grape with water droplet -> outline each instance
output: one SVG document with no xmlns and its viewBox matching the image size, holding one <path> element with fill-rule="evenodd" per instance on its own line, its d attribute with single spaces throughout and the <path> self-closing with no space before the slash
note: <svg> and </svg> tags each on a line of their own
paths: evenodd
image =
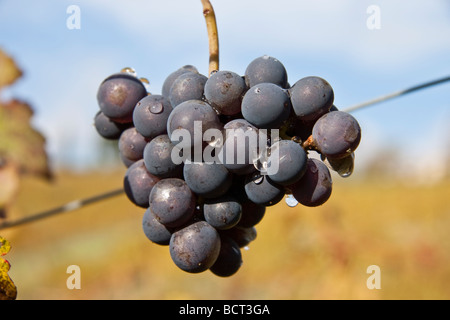
<svg viewBox="0 0 450 320">
<path fill-rule="evenodd" d="M 133 114 L 133 123 L 137 131 L 146 138 L 153 138 L 159 135 L 166 134 L 167 132 L 167 121 L 172 110 L 172 107 L 168 100 L 162 95 L 149 95 L 140 100 L 136 105 Z"/>
<path fill-rule="evenodd" d="M 283 197 L 285 193 L 283 187 L 271 181 L 266 175 L 262 175 L 259 173 L 254 173 L 247 176 L 245 184 L 245 191 L 247 196 L 252 202 L 266 206 L 272 206 L 278 203 Z"/>
</svg>

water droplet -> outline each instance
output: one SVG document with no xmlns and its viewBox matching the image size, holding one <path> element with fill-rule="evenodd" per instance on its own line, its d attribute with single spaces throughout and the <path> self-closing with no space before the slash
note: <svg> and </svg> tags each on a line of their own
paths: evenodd
<svg viewBox="0 0 450 320">
<path fill-rule="evenodd" d="M 218 116 L 222 115 L 221 114 L 221 113 L 216 107 L 212 106 L 211 106 L 214 111 L 215 111 Z"/>
<path fill-rule="evenodd" d="M 354 153 L 352 153 L 351 156 L 347 157 L 345 163 L 345 165 L 343 166 L 337 171 L 340 176 L 344 178 L 348 177 L 353 173 L 354 167 Z"/>
<path fill-rule="evenodd" d="M 223 134 L 220 136 L 213 136 L 210 141 L 207 142 L 209 146 L 210 146 L 214 148 L 221 148 L 224 144 L 225 143 L 224 139 L 224 135 Z"/>
<path fill-rule="evenodd" d="M 265 60 L 266 60 L 270 58 L 270 56 L 269 55 L 265 55 L 261 58 Z"/>
<path fill-rule="evenodd" d="M 264 176 L 258 173 L 257 173 L 252 177 L 252 181 L 256 184 L 258 185 L 262 183 L 264 179 Z"/>
<path fill-rule="evenodd" d="M 294 207 L 298 205 L 299 202 L 298 202 L 292 194 L 287 194 L 285 198 L 285 200 L 286 204 L 290 207 Z"/>
<path fill-rule="evenodd" d="M 259 157 L 253 160 L 253 164 L 256 169 L 261 172 L 266 172 L 267 170 L 268 160 L 267 162 L 267 157 L 265 157 L 259 156 Z"/>
<path fill-rule="evenodd" d="M 291 138 L 291 140 L 297 143 L 302 144 L 302 139 L 300 137 L 296 136 L 295 136 Z"/>
<path fill-rule="evenodd" d="M 139 80 L 141 81 L 145 88 L 148 93 L 150 90 L 150 81 L 146 78 L 140 78 Z"/>
<path fill-rule="evenodd" d="M 257 86 L 254 90 L 254 92 L 258 94 L 259 92 L 260 94 L 261 89 L 258 87 Z"/>
<path fill-rule="evenodd" d="M 344 172 L 340 171 L 338 173 L 339 175 L 344 178 L 349 177 L 353 172 L 353 170 L 349 170 Z"/>
<path fill-rule="evenodd" d="M 244 250 L 248 251 L 250 249 L 249 246 L 244 246 Z"/>
<path fill-rule="evenodd" d="M 131 75 L 136 77 L 137 75 L 137 74 L 134 68 L 130 67 L 126 67 L 124 68 L 119 72 L 126 73 L 127 73 Z"/>
<path fill-rule="evenodd" d="M 277 136 L 275 137 L 271 139 L 270 140 L 270 144 L 271 142 L 274 146 L 277 142 L 279 142 L 283 139 L 279 136 Z"/>
<path fill-rule="evenodd" d="M 264 174 L 267 172 L 268 168 L 270 165 L 269 158 L 271 154 L 271 150 L 272 148 L 276 148 L 277 144 L 275 144 L 272 146 L 270 146 L 270 140 L 268 140 L 268 146 L 264 147 L 263 149 L 253 161 L 253 164 L 255 168 L 259 171 Z"/>
<path fill-rule="evenodd" d="M 153 104 L 150 108 L 150 112 L 154 114 L 158 114 L 162 112 L 163 112 L 164 108 L 162 103 L 158 102 L 159 103 Z"/>
<path fill-rule="evenodd" d="M 328 158 L 324 159 L 325 164 L 331 169 L 338 173 L 341 177 L 345 178 L 350 176 L 353 172 L 354 168 L 354 162 L 355 156 L 353 151 L 350 155 L 344 158 L 340 159 L 330 159 Z"/>
</svg>

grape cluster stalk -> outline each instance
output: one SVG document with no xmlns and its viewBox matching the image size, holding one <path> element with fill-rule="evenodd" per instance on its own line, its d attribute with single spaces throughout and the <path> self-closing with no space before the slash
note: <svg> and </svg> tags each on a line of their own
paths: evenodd
<svg viewBox="0 0 450 320">
<path fill-rule="evenodd" d="M 250 61 L 243 75 L 227 70 L 215 70 L 207 76 L 202 74 L 193 65 L 186 65 L 169 74 L 163 84 L 160 94 L 150 94 L 145 85 L 148 81 L 138 78 L 132 69 L 126 68 L 109 76 L 100 84 L 97 95 L 99 109 L 94 120 L 97 133 L 105 139 L 118 140 L 119 156 L 127 169 L 123 183 L 124 191 L 133 204 L 143 209 L 142 230 L 146 237 L 155 244 L 168 247 L 174 264 L 185 272 L 198 273 L 208 270 L 219 277 L 228 277 L 236 273 L 242 265 L 242 250 L 256 239 L 256 227 L 266 213 L 266 208 L 275 205 L 285 198 L 288 206 L 293 207 L 299 204 L 310 207 L 320 206 L 330 198 L 332 191 L 331 169 L 343 177 L 351 176 L 354 165 L 354 153 L 361 140 L 361 129 L 356 119 L 347 112 L 339 111 L 334 104 L 334 93 L 332 87 L 325 79 L 315 76 L 307 76 L 290 85 L 285 67 L 278 59 L 265 55 Z M 313 152 L 320 154 L 320 159 L 311 156 Z"/>
</svg>

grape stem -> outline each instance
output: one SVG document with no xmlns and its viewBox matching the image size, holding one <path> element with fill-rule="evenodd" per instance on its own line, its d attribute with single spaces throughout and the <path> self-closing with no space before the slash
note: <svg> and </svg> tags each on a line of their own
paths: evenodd
<svg viewBox="0 0 450 320">
<path fill-rule="evenodd" d="M 312 135 L 311 135 L 302 143 L 302 147 L 306 150 L 309 150 L 316 149 L 315 141 L 314 140 Z"/>
<path fill-rule="evenodd" d="M 203 14 L 205 18 L 208 35 L 209 45 L 209 71 L 208 73 L 210 76 L 213 71 L 219 70 L 219 44 L 217 26 L 214 10 L 209 0 L 201 0 L 203 8 Z"/>
</svg>

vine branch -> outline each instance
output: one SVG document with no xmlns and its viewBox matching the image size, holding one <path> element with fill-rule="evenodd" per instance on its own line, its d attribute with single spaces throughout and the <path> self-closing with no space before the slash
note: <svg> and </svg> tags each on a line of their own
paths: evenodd
<svg viewBox="0 0 450 320">
<path fill-rule="evenodd" d="M 209 47 L 209 70 L 208 74 L 211 75 L 212 71 L 219 70 L 219 45 L 217 25 L 214 10 L 209 0 L 201 0 L 203 8 L 203 14 L 205 18 L 208 35 Z"/>
</svg>

